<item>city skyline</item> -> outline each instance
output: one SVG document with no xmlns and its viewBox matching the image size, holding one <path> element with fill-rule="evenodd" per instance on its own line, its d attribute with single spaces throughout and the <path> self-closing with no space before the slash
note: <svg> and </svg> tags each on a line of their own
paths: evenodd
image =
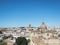
<svg viewBox="0 0 60 45">
<path fill-rule="evenodd" d="M 24 1 L 20 0 L 0 0 L 0 27 L 15 27 L 28 26 L 30 24 L 33 26 L 40 26 L 42 22 L 44 22 L 48 25 L 46 26 L 60 26 L 60 1 L 58 0 L 42 0 L 44 1 L 40 0 L 34 0 L 36 1 L 32 0 L 24 0 L 26 1 L 22 0 Z"/>
</svg>

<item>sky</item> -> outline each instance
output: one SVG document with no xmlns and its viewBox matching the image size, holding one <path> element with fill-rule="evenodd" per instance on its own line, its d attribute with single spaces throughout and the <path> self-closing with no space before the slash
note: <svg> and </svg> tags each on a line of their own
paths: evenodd
<svg viewBox="0 0 60 45">
<path fill-rule="evenodd" d="M 58 0 L 0 0 L 0 27 L 16 27 L 29 26 L 30 23 L 32 26 L 36 26 L 36 27 L 40 26 L 42 22 L 45 22 L 47 26 L 60 26 L 60 1 Z"/>
</svg>

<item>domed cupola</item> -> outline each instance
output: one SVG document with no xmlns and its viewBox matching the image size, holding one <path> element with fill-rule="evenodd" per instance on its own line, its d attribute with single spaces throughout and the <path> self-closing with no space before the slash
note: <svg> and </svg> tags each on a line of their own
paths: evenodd
<svg viewBox="0 0 60 45">
<path fill-rule="evenodd" d="M 47 29 L 47 27 L 43 21 L 40 27 L 40 29 Z"/>
</svg>

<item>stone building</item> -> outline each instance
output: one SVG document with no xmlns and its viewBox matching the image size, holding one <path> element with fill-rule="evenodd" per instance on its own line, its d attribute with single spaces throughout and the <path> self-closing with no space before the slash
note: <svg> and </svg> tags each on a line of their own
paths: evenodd
<svg viewBox="0 0 60 45">
<path fill-rule="evenodd" d="M 58 39 L 58 35 L 57 31 L 53 30 L 49 30 L 45 24 L 44 22 L 43 22 L 40 27 L 39 30 L 33 31 L 31 32 L 30 39 L 31 40 L 30 45 L 60 45 L 60 40 Z"/>
<path fill-rule="evenodd" d="M 56 27 L 52 28 L 48 28 L 46 24 L 43 22 L 42 23 L 40 27 L 32 27 L 30 23 L 29 27 L 25 27 L 11 28 L 4 28 L 0 29 L 1 31 L 2 29 L 3 34 L 2 35 L 0 34 L 1 35 L 0 38 L 1 40 L 2 38 L 1 37 L 3 37 L 5 35 L 12 35 L 14 38 L 15 39 L 18 37 L 22 37 L 20 36 L 25 37 L 27 38 L 25 39 L 30 39 L 30 41 L 29 45 L 59 45 L 60 43 L 60 34 L 59 36 L 60 32 L 59 34 L 60 28 L 54 28 Z M 7 40 L 7 45 L 13 45 L 14 44 L 14 40 Z"/>
</svg>

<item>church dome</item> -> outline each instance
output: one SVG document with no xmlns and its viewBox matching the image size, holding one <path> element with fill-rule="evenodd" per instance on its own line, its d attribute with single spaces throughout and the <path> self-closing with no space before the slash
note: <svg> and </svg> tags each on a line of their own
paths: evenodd
<svg viewBox="0 0 60 45">
<path fill-rule="evenodd" d="M 40 29 L 47 29 L 47 27 L 43 21 L 40 27 Z"/>
</svg>

